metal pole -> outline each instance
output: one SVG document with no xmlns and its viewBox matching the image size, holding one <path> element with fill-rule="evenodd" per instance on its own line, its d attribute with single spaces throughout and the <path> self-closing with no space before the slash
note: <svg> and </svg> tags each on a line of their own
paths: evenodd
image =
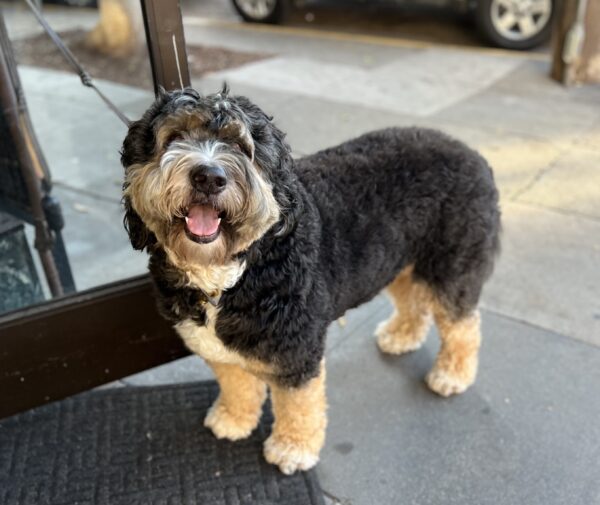
<svg viewBox="0 0 600 505">
<path fill-rule="evenodd" d="M 169 90 L 179 89 L 190 86 L 190 79 L 180 5 L 178 0 L 176 4 L 171 0 L 141 0 L 142 11 L 150 60 L 152 69 L 155 93 L 158 93 L 159 87 Z"/>
</svg>

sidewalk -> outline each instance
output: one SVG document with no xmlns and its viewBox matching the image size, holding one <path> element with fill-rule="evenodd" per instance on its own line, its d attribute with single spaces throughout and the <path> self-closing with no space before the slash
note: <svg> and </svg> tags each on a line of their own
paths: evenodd
<svg viewBox="0 0 600 505">
<path fill-rule="evenodd" d="M 483 349 L 478 383 L 462 396 L 443 401 L 428 391 L 422 381 L 434 358 L 438 343 L 433 334 L 424 348 L 406 357 L 392 358 L 379 354 L 371 336 L 376 324 L 392 310 L 383 295 L 347 315 L 347 326 L 331 325 L 327 355 L 330 416 L 327 442 L 318 472 L 332 503 L 359 505 L 434 504 L 600 504 L 600 348 L 600 87 L 565 90 L 547 78 L 547 62 L 516 55 L 438 47 L 388 46 L 265 30 L 256 32 L 192 22 L 186 25 L 187 42 L 274 53 L 275 58 L 212 75 L 193 84 L 204 92 L 214 91 L 226 78 L 235 93 L 246 94 L 269 112 L 286 132 L 295 154 L 305 154 L 378 127 L 414 124 L 438 128 L 460 138 L 481 151 L 493 165 L 502 196 L 504 232 L 502 257 L 483 298 Z M 144 272 L 146 257 L 132 251 L 122 228 L 119 201 L 122 172 L 117 155 L 126 130 L 73 75 L 22 67 L 21 74 L 35 125 L 65 211 L 65 236 L 79 289 Z M 191 358 L 122 380 L 119 385 L 130 386 L 203 379 L 211 375 L 198 358 Z M 152 100 L 147 92 L 100 81 L 103 90 L 131 117 L 137 117 Z"/>
</svg>

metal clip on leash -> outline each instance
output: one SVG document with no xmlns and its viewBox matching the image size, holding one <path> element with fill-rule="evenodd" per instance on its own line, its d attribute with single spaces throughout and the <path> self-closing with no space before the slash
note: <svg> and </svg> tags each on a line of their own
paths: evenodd
<svg viewBox="0 0 600 505">
<path fill-rule="evenodd" d="M 25 1 L 41 25 L 68 62 L 72 66 L 79 76 L 83 85 L 93 89 L 104 102 L 119 118 L 125 125 L 129 127 L 130 121 L 117 107 L 114 103 L 99 90 L 95 85 L 91 77 L 64 43 L 55 31 L 50 27 L 37 7 L 32 0 L 25 0 Z"/>
</svg>

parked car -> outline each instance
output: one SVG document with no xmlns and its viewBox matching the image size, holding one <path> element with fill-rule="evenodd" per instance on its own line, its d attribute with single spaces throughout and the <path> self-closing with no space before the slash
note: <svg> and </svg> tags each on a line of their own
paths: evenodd
<svg viewBox="0 0 600 505">
<path fill-rule="evenodd" d="M 473 15 L 478 29 L 487 42 L 498 47 L 521 50 L 530 49 L 543 43 L 549 39 L 554 11 L 557 0 L 376 0 L 382 2 L 391 3 L 404 6 L 428 4 L 433 5 L 449 5 Z M 282 21 L 288 8 L 293 0 L 232 0 L 233 6 L 246 22 L 277 23 Z M 365 4 L 365 0 L 344 0 L 349 2 Z"/>
</svg>

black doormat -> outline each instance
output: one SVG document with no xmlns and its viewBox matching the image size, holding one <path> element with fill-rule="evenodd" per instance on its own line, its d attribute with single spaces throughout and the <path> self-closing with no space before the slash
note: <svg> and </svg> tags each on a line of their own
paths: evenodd
<svg viewBox="0 0 600 505">
<path fill-rule="evenodd" d="M 309 472 L 285 476 L 275 467 L 265 462 L 262 453 L 262 443 L 269 433 L 272 417 L 267 411 L 259 427 L 250 438 L 237 442 L 219 441 L 201 424 L 206 411 L 216 397 L 219 388 L 214 382 L 144 388 L 118 388 L 86 393 L 0 421 L 0 505 L 294 505 L 324 505 L 315 473 Z"/>
</svg>

